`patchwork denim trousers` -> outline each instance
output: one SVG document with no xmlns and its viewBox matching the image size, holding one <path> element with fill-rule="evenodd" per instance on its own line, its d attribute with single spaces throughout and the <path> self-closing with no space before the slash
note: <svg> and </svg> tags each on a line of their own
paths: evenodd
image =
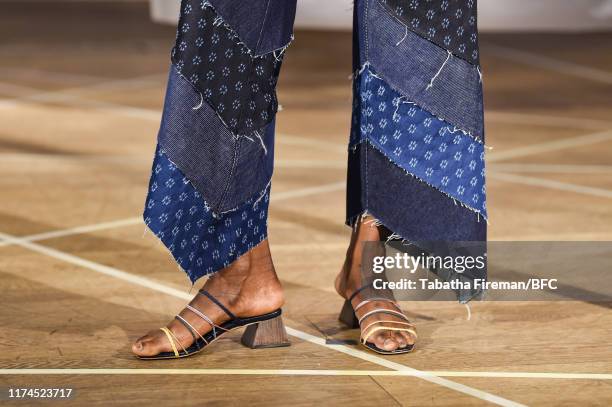
<svg viewBox="0 0 612 407">
<path fill-rule="evenodd" d="M 353 225 L 364 214 L 369 214 L 392 231 L 394 236 L 427 248 L 427 242 L 486 241 L 486 208 L 482 88 L 479 64 L 476 0 L 356 0 L 354 6 L 354 92 L 351 131 L 348 144 L 347 225 Z M 183 0 L 171 64 L 164 110 L 144 214 L 145 223 L 160 238 L 192 281 L 226 267 L 267 237 L 267 215 L 273 166 L 275 117 L 278 105 L 275 89 L 285 51 L 291 42 L 296 0 Z M 435 251 L 439 244 L 431 244 L 430 250 Z"/>
</svg>

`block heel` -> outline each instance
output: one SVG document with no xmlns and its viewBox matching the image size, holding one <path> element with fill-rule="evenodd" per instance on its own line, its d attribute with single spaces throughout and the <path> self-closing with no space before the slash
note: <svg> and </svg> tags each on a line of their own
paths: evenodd
<svg viewBox="0 0 612 407">
<path fill-rule="evenodd" d="M 248 325 L 241 339 L 242 344 L 252 349 L 282 347 L 290 346 L 287 333 L 281 315 L 277 316 L 277 317 Z"/>
</svg>

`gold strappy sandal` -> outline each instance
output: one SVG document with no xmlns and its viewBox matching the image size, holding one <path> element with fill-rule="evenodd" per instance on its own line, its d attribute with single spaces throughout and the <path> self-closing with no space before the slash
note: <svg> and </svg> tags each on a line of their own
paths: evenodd
<svg viewBox="0 0 612 407">
<path fill-rule="evenodd" d="M 412 352 L 415 346 L 413 343 L 403 348 L 398 348 L 393 351 L 388 351 L 379 348 L 368 340 L 374 333 L 381 330 L 400 331 L 407 332 L 417 341 L 417 334 L 415 326 L 410 323 L 408 319 L 401 311 L 401 309 L 397 303 L 390 299 L 382 297 L 376 297 L 361 301 L 358 305 L 353 308 L 352 301 L 359 293 L 368 288 L 371 288 L 371 283 L 358 289 L 346 300 L 339 316 L 339 320 L 351 328 L 360 328 L 361 330 L 360 342 L 366 347 L 371 350 L 378 353 L 388 355 L 407 353 Z M 375 309 L 368 312 L 358 319 L 355 313 L 366 304 L 377 301 L 382 301 L 390 303 L 397 308 L 397 311 L 389 309 Z M 382 313 L 396 316 L 406 320 L 404 321 L 380 320 L 372 322 L 361 329 L 361 324 L 367 317 L 378 313 Z M 379 324 L 387 324 L 382 326 Z"/>
<path fill-rule="evenodd" d="M 165 335 L 172 348 L 172 352 L 162 352 L 153 356 L 136 356 L 140 359 L 147 360 L 170 359 L 184 358 L 200 352 L 227 332 L 243 327 L 247 327 L 242 337 L 242 343 L 251 348 L 281 347 L 290 345 L 284 325 L 281 318 L 282 310 L 278 309 L 270 313 L 252 317 L 242 318 L 235 315 L 213 296 L 205 290 L 200 290 L 197 294 L 205 296 L 229 316 L 230 320 L 220 325 L 215 324 L 209 317 L 193 306 L 187 304 L 186 308 L 212 326 L 212 330 L 204 334 L 200 334 L 195 327 L 184 318 L 179 315 L 175 317 L 190 333 L 194 340 L 192 344 L 186 348 L 182 345 L 174 333 L 167 327 L 159 328 Z"/>
</svg>

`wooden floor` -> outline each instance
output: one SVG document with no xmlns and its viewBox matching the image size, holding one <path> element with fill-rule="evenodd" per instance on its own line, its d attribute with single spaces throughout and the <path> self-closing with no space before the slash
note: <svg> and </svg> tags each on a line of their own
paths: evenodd
<svg viewBox="0 0 612 407">
<path fill-rule="evenodd" d="M 67 404 L 82 405 L 256 405 L 487 405 L 612 405 L 612 314 L 609 308 L 580 302 L 472 303 L 470 320 L 465 306 L 453 303 L 404 303 L 421 334 L 416 352 L 389 358 L 376 356 L 352 345 L 326 345 L 328 338 L 358 339 L 358 331 L 344 331 L 336 320 L 342 301 L 332 290 L 332 281 L 341 264 L 350 231 L 343 225 L 345 161 L 350 108 L 350 34 L 299 32 L 287 54 L 278 94 L 284 109 L 278 116 L 277 157 L 270 221 L 270 238 L 275 263 L 287 293 L 286 320 L 293 345 L 288 348 L 250 351 L 239 344 L 239 334 L 223 339 L 202 355 L 185 360 L 142 363 L 130 355 L 129 342 L 151 328 L 164 325 L 189 299 L 190 284 L 153 236 L 145 231 L 140 219 L 156 138 L 174 29 L 150 24 L 145 3 L 2 3 L 0 18 L 0 282 L 3 291 L 0 318 L 0 388 L 15 387 L 73 387 L 77 393 Z M 612 34 L 572 35 L 482 35 L 482 61 L 485 83 L 488 164 L 491 240 L 612 240 Z"/>
</svg>

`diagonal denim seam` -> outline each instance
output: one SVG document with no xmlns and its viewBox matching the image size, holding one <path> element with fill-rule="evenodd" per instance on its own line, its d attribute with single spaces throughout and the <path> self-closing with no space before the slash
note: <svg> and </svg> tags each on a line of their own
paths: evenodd
<svg viewBox="0 0 612 407">
<path fill-rule="evenodd" d="M 366 143 L 371 147 L 378 151 L 396 167 L 400 169 L 407 175 L 412 177 L 422 183 L 444 195 L 446 198 L 451 199 L 454 203 L 463 207 L 478 215 L 478 217 L 482 217 L 489 225 L 488 215 L 483 213 L 482 211 L 471 206 L 463 202 L 424 180 L 420 177 L 412 173 L 406 169 L 399 165 L 382 150 L 377 146 L 368 139 L 362 140 L 354 146 Z M 366 148 L 365 159 L 366 163 L 365 168 L 366 173 L 367 171 L 367 153 L 370 149 Z M 366 207 L 368 202 L 367 177 L 366 178 Z"/>
<path fill-rule="evenodd" d="M 257 54 L 242 41 L 236 30 L 227 22 L 223 18 L 209 1 L 205 0 L 202 3 L 202 7 L 209 7 L 219 19 L 224 27 L 231 32 L 233 37 L 238 39 L 237 43 L 245 47 L 252 61 L 266 57 L 271 54 L 278 60 L 276 53 L 279 50 L 284 50 L 290 45 L 291 41 L 287 44 L 279 48 L 263 54 Z M 273 100 L 270 103 L 273 108 L 273 113 L 262 126 L 260 126 L 257 130 L 263 129 L 274 120 L 275 116 L 278 111 L 278 97 L 275 89 L 272 93 Z M 171 52 L 171 62 L 177 69 L 182 77 L 186 80 L 191 83 L 180 71 L 178 68 L 178 61 L 176 59 L 176 43 Z M 217 110 L 217 106 L 212 101 L 205 99 L 217 114 L 224 124 L 229 130 L 228 124 L 223 119 Z M 180 28 L 184 20 L 184 13 L 181 11 L 177 29 L 177 39 L 179 35 Z M 254 63 L 250 63 L 249 83 L 252 83 Z M 188 0 L 181 0 L 181 10 L 187 4 Z M 195 90 L 202 96 L 202 92 L 197 86 L 192 83 Z M 244 106 L 240 107 L 240 117 L 243 117 Z M 270 1 L 268 0 L 266 11 L 266 19 L 268 12 L 268 8 Z M 263 32 L 263 23 L 262 28 L 258 41 L 261 41 L 261 32 Z M 247 88 L 243 88 L 245 92 Z"/>
<path fill-rule="evenodd" d="M 234 207 L 221 211 L 222 205 L 229 192 L 232 178 L 236 168 L 239 154 L 239 150 L 238 143 L 243 142 L 245 137 L 234 133 L 227 125 L 222 118 L 210 103 L 205 98 L 202 102 L 207 104 L 226 128 L 231 132 L 236 142 L 236 145 L 233 150 L 233 156 L 230 174 L 224 187 L 224 192 L 216 205 L 211 204 L 211 209 L 218 210 L 214 212 L 217 215 L 224 214 L 235 210 L 240 207 L 240 203 Z M 183 74 L 176 70 L 180 78 L 192 87 L 195 91 L 199 93 L 199 91 L 192 82 L 187 79 Z M 266 128 L 271 122 L 255 130 L 256 131 L 265 131 Z M 182 167 L 177 165 L 178 169 Z M 190 178 L 186 175 L 188 179 Z"/>
<path fill-rule="evenodd" d="M 267 0 L 266 5 L 266 9 L 264 15 L 264 17 L 262 21 L 260 30 L 256 46 L 254 51 L 255 55 L 261 44 L 261 41 L 263 36 L 263 32 L 268 16 L 268 12 L 271 0 Z"/>
<path fill-rule="evenodd" d="M 375 66 L 367 60 L 358 71 L 355 80 L 359 80 L 359 76 L 364 74 L 366 70 L 375 77 L 385 82 L 392 90 L 409 99 L 412 99 L 408 96 L 404 94 L 394 82 L 390 81 L 383 73 L 379 73 L 376 69 L 370 69 Z M 436 112 L 436 109 L 432 109 L 426 102 L 413 102 L 417 105 L 437 117 L 447 122 L 456 126 L 460 131 L 473 138 L 477 142 L 484 145 L 483 139 L 481 135 L 477 135 L 472 132 L 465 129 L 461 126 L 457 125 Z"/>
</svg>

